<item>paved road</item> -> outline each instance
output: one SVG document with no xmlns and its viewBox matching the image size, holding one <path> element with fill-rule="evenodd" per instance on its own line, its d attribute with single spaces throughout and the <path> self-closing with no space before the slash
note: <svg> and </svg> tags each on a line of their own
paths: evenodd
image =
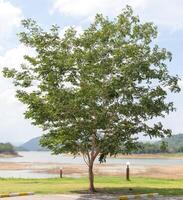
<svg viewBox="0 0 183 200">
<path fill-rule="evenodd" d="M 19 197 L 3 198 L 5 200 L 117 200 L 119 196 L 120 195 L 115 196 L 107 195 L 99 195 L 101 194 L 93 195 L 85 195 L 73 194 L 71 195 L 39 195 L 29 196 Z M 166 197 L 156 198 L 156 200 L 183 200 L 183 196 L 181 197 Z"/>
</svg>

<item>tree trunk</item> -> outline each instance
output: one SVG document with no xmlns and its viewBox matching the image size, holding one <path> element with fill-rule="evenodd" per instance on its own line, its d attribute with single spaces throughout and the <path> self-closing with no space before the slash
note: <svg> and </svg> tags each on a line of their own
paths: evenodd
<svg viewBox="0 0 183 200">
<path fill-rule="evenodd" d="M 93 163 L 92 161 L 89 165 L 89 191 L 92 193 L 96 192 L 94 185 L 94 180 L 93 167 Z"/>
</svg>

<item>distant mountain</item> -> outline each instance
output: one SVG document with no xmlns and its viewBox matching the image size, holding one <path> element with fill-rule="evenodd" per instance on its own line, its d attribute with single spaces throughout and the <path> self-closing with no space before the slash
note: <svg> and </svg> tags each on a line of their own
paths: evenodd
<svg viewBox="0 0 183 200">
<path fill-rule="evenodd" d="M 172 153 L 175 152 L 183 152 L 183 134 L 176 134 L 178 135 L 173 135 L 169 138 L 166 138 L 159 141 L 153 142 L 143 142 L 144 150 L 136 152 L 137 153 L 157 153 L 161 152 L 160 148 L 162 141 L 164 141 L 168 144 L 167 149 L 168 147 L 168 152 Z M 46 151 L 46 148 L 41 147 L 40 143 L 39 145 L 40 137 L 37 137 L 32 139 L 20 146 L 15 149 L 17 151 Z"/>
<path fill-rule="evenodd" d="M 25 151 L 46 151 L 46 149 L 42 147 L 41 146 L 39 142 L 41 137 L 37 137 L 35 138 L 34 138 L 28 141 L 22 145 L 17 148 L 17 150 L 22 151 L 22 150 Z"/>
</svg>

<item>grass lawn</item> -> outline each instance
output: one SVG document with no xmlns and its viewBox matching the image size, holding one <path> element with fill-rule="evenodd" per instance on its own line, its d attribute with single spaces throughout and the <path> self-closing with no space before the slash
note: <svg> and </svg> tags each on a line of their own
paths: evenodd
<svg viewBox="0 0 183 200">
<path fill-rule="evenodd" d="M 119 177 L 95 177 L 95 185 L 99 192 L 106 193 L 130 194 L 147 193 L 157 192 L 163 195 L 171 196 L 176 195 L 183 195 L 183 180 L 167 180 L 163 179 L 141 178 L 135 178 L 128 182 L 123 179 Z M 32 191 L 38 194 L 50 194 L 73 193 L 86 193 L 88 186 L 88 178 L 64 178 L 62 179 L 0 179 L 0 193 L 19 192 L 25 192 Z"/>
</svg>

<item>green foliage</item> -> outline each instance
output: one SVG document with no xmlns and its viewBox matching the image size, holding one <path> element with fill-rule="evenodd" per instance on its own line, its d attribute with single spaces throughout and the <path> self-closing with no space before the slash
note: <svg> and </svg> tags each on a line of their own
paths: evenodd
<svg viewBox="0 0 183 200">
<path fill-rule="evenodd" d="M 162 141 L 160 145 L 160 148 L 161 152 L 165 153 L 168 152 L 168 143 L 166 141 Z"/>
<path fill-rule="evenodd" d="M 167 143 L 168 147 L 168 152 L 174 153 L 179 152 L 183 152 L 183 134 L 179 134 L 175 135 L 170 136 L 172 137 L 165 138 L 160 142 L 164 142 Z"/>
<path fill-rule="evenodd" d="M 0 154 L 15 154 L 15 151 L 13 145 L 12 145 L 9 143 L 0 143 Z"/>
<path fill-rule="evenodd" d="M 17 94 L 17 98 L 27 106 L 25 117 L 32 120 L 33 124 L 41 127 L 46 132 L 41 141 L 42 145 L 52 150 L 55 154 L 66 153 L 71 153 L 75 155 L 79 152 L 83 154 L 88 160 L 93 162 L 99 153 L 101 161 L 105 160 L 107 155 L 114 155 L 120 152 L 126 153 L 138 147 L 137 134 L 142 133 L 151 137 L 163 137 L 172 133 L 169 129 L 164 129 L 160 122 L 150 126 L 148 122 L 158 116 L 163 117 L 174 109 L 173 102 L 166 102 L 167 91 L 174 92 L 179 92 L 178 81 L 178 77 L 169 75 L 166 63 L 171 60 L 171 53 L 164 49 L 159 48 L 153 41 L 157 36 L 157 28 L 151 23 L 141 23 L 138 17 L 133 15 L 132 9 L 128 6 L 112 21 L 100 14 L 96 16 L 94 21 L 84 32 L 78 36 L 73 28 L 68 29 L 62 38 L 59 37 L 59 28 L 53 25 L 48 33 L 38 26 L 35 21 L 30 19 L 21 21 L 27 31 L 19 33 L 20 41 L 25 45 L 33 48 L 36 53 L 35 57 L 25 56 L 25 58 L 29 63 L 29 65 L 22 65 L 20 70 L 4 68 L 4 76 L 8 78 L 13 78 L 15 86 L 18 87 Z"/>
<path fill-rule="evenodd" d="M 170 152 L 168 145 L 169 144 L 163 141 L 159 142 L 149 143 L 151 142 L 140 143 L 140 147 L 139 149 L 132 152 L 132 153 L 137 154 L 151 154 L 162 153 L 166 153 Z"/>
<path fill-rule="evenodd" d="M 176 134 L 178 135 L 173 135 L 170 137 L 164 138 L 159 141 L 148 143 L 150 142 L 140 142 L 139 145 L 140 148 L 139 149 L 132 152 L 132 153 L 139 154 L 148 154 L 148 153 L 152 154 L 159 153 L 182 153 L 183 151 L 183 134 Z"/>
<path fill-rule="evenodd" d="M 141 146 L 138 150 L 133 151 L 132 153 L 139 154 L 151 154 L 162 153 L 160 147 L 160 145 L 156 143 L 151 143 L 148 142 L 144 143 L 140 143 L 140 147 Z"/>
</svg>

